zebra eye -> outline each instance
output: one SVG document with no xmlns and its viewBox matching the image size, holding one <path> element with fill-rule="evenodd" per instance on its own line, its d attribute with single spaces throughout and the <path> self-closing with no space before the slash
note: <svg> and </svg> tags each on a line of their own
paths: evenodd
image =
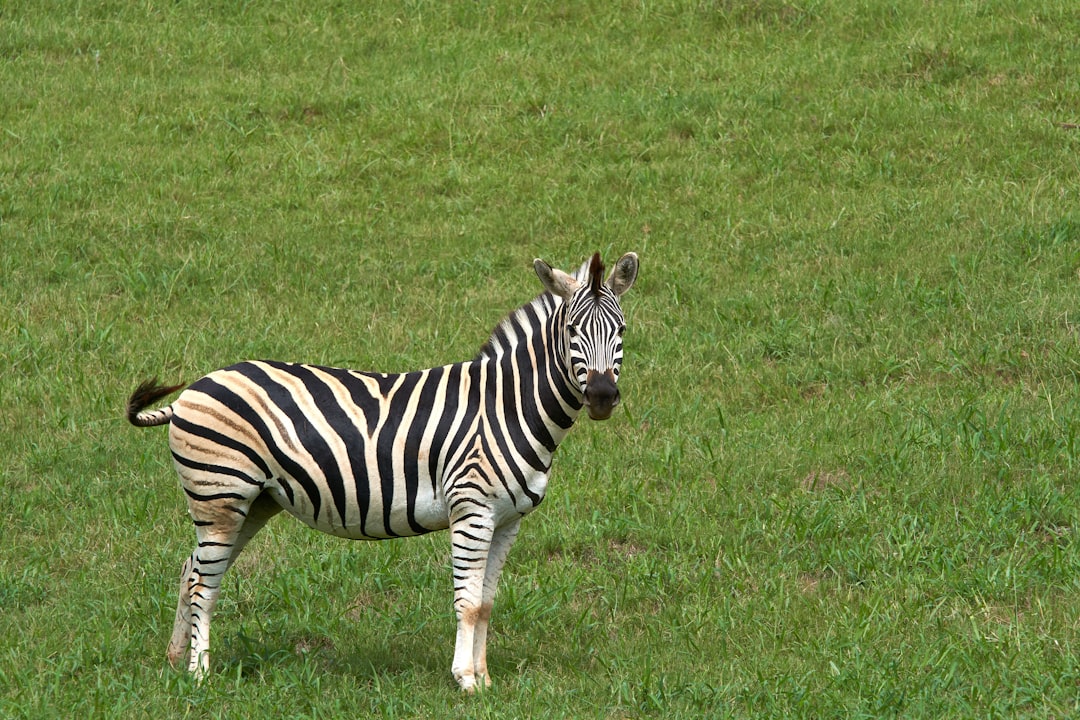
<svg viewBox="0 0 1080 720">
<path fill-rule="evenodd" d="M 626 329 L 626 325 L 620 325 L 620 326 L 617 331 L 617 335 L 621 338 L 624 334 Z"/>
</svg>

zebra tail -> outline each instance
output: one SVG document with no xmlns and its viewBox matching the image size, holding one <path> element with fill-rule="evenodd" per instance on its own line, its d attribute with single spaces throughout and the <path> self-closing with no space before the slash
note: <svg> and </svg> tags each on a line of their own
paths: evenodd
<svg viewBox="0 0 1080 720">
<path fill-rule="evenodd" d="M 143 412 L 144 408 L 158 400 L 184 387 L 184 384 L 169 386 L 158 384 L 157 377 L 139 385 L 129 398 L 126 409 L 126 415 L 129 422 L 138 427 L 147 427 L 167 424 L 174 414 L 170 406 L 151 411 Z"/>
</svg>

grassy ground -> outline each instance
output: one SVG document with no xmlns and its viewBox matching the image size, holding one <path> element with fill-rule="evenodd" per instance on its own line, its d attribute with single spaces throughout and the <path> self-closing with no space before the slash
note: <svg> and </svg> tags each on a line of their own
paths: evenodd
<svg viewBox="0 0 1080 720">
<path fill-rule="evenodd" d="M 147 3 L 15 3 L 0 11 L 0 717 L 761 717 L 1062 717 L 1080 711 L 1080 395 L 1080 128 L 1080 18 L 1070 2 L 734 1 L 687 3 Z M 481 697 L 460 696 L 449 673 L 454 633 L 446 537 L 349 545 L 280 518 L 252 544 L 226 586 L 215 626 L 216 676 L 202 688 L 164 665 L 180 563 L 194 542 L 161 431 L 131 429 L 120 417 L 126 395 L 147 375 L 185 381 L 238 359 L 268 357 L 393 371 L 470 358 L 504 313 L 537 293 L 533 256 L 570 268 L 594 251 L 641 254 L 642 277 L 624 302 L 629 320 L 622 409 L 608 424 L 581 423 L 558 454 L 547 503 L 524 524 L 497 600 L 490 654 L 497 687 Z"/>
</svg>

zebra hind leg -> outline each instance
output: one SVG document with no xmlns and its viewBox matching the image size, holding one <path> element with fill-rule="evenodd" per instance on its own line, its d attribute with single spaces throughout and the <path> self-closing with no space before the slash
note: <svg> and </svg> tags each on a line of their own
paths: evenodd
<svg viewBox="0 0 1080 720">
<path fill-rule="evenodd" d="M 191 637 L 191 593 L 192 569 L 194 558 L 194 554 L 184 562 L 180 578 L 179 596 L 172 636 L 168 646 L 167 657 L 171 667 L 178 668 L 187 661 Z"/>
<path fill-rule="evenodd" d="M 187 667 L 190 659 L 189 652 L 192 634 L 192 614 L 191 607 L 196 579 L 192 571 L 196 560 L 196 551 L 184 561 L 180 578 L 177 607 L 172 637 L 168 645 L 167 658 L 173 668 Z M 248 515 L 233 546 L 230 558 L 230 566 L 243 549 L 246 544 L 280 508 L 268 495 L 260 495 L 249 510 Z"/>
<path fill-rule="evenodd" d="M 176 619 L 167 657 L 174 666 L 179 664 L 187 653 L 188 668 L 201 682 L 209 672 L 209 646 L 211 618 L 220 592 L 222 578 L 248 542 L 280 508 L 269 496 L 261 495 L 246 505 L 232 504 L 217 507 L 214 512 L 207 512 L 206 502 L 193 499 L 189 506 L 195 523 L 198 545 L 183 566 Z"/>
</svg>

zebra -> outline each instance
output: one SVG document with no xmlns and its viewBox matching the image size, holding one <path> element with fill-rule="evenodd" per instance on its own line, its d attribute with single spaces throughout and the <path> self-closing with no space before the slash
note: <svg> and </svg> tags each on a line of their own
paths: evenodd
<svg viewBox="0 0 1080 720">
<path fill-rule="evenodd" d="M 377 540 L 450 529 L 456 636 L 451 674 L 465 692 L 492 685 L 486 657 L 486 641 L 497 583 L 522 519 L 544 500 L 554 452 L 584 408 L 593 420 L 607 420 L 618 404 L 625 321 L 619 299 L 636 281 L 640 261 L 634 252 L 621 256 L 605 281 L 604 265 L 598 252 L 571 274 L 536 259 L 533 266 L 546 292 L 509 314 L 496 328 L 473 360 L 419 371 L 391 374 L 273 361 L 246 361 L 215 371 L 188 385 L 172 404 L 151 411 L 144 408 L 185 387 L 149 381 L 140 384 L 127 401 L 127 420 L 137 427 L 169 425 L 169 444 L 195 529 L 198 544 L 182 565 L 176 619 L 166 655 L 174 668 L 183 664 L 201 682 L 209 673 L 210 622 L 226 570 L 267 521 L 283 509 L 314 529 L 345 538 Z"/>
</svg>

